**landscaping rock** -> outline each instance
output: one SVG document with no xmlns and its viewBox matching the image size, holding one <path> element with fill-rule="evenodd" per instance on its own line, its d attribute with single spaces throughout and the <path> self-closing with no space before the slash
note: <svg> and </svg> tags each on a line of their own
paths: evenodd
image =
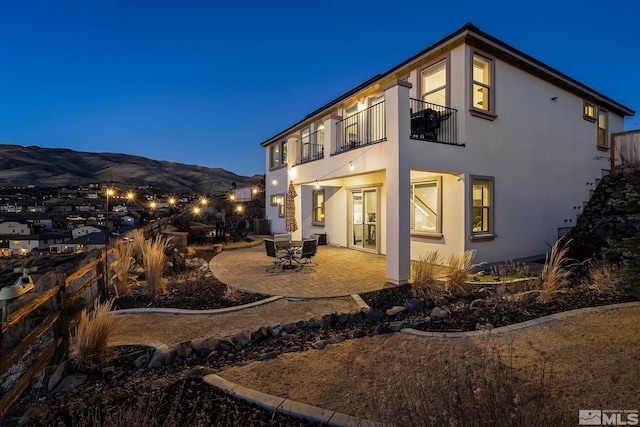
<svg viewBox="0 0 640 427">
<path fill-rule="evenodd" d="M 323 327 L 328 328 L 335 326 L 337 322 L 337 317 L 335 313 L 331 313 L 331 314 L 324 315 L 322 318 L 322 325 Z"/>
<path fill-rule="evenodd" d="M 315 318 L 310 318 L 307 322 L 308 327 L 311 329 L 316 329 L 320 326 L 319 325 Z"/>
<path fill-rule="evenodd" d="M 78 387 L 85 383 L 87 379 L 87 375 L 83 374 L 74 373 L 65 377 L 55 389 L 55 392 L 59 392 L 66 393 L 75 391 Z"/>
<path fill-rule="evenodd" d="M 246 331 L 235 336 L 232 340 L 234 344 L 240 347 L 244 347 L 250 344 L 251 340 L 251 334 Z"/>
<path fill-rule="evenodd" d="M 134 368 L 139 370 L 143 368 L 147 365 L 149 361 L 149 357 L 146 355 L 142 355 L 140 356 L 134 360 L 133 364 Z"/>
<path fill-rule="evenodd" d="M 277 353 L 273 352 L 268 352 L 261 355 L 258 359 L 258 360 L 263 361 L 271 360 L 277 358 Z"/>
<path fill-rule="evenodd" d="M 385 313 L 381 310 L 369 308 L 365 308 L 361 310 L 366 320 L 372 323 L 376 323 L 381 321 L 385 317 Z"/>
<path fill-rule="evenodd" d="M 67 359 L 59 365 L 49 379 L 48 384 L 48 391 L 52 391 L 54 389 L 60 384 L 63 379 L 69 372 L 69 363 Z"/>
<path fill-rule="evenodd" d="M 408 311 L 413 312 L 422 312 L 424 309 L 424 302 L 422 299 L 416 298 L 410 298 L 405 301 L 404 306 Z"/>
<path fill-rule="evenodd" d="M 387 310 L 386 311 L 386 315 L 392 317 L 390 316 L 394 316 L 402 312 L 408 310 L 403 306 L 395 306 Z"/>
<path fill-rule="evenodd" d="M 254 331 L 251 335 L 251 342 L 255 344 L 259 343 L 265 340 L 269 337 L 269 331 L 267 327 L 262 327 Z"/>
<path fill-rule="evenodd" d="M 435 307 L 434 307 L 430 313 L 429 317 L 431 321 L 440 321 L 448 318 L 450 314 L 447 310 L 437 306 Z"/>
<path fill-rule="evenodd" d="M 401 329 L 408 328 L 412 326 L 408 323 L 401 321 L 392 321 L 394 322 L 390 322 L 389 327 L 392 332 L 400 332 Z"/>
<path fill-rule="evenodd" d="M 279 325 L 276 325 L 268 326 L 268 330 L 271 335 L 275 337 L 279 336 L 282 332 L 283 330 L 283 326 L 278 324 Z"/>
<path fill-rule="evenodd" d="M 478 308 L 485 307 L 487 304 L 485 300 L 481 299 L 475 299 L 470 303 L 470 307 L 474 308 Z"/>
<path fill-rule="evenodd" d="M 321 340 L 313 343 L 312 346 L 315 349 L 319 349 L 317 350 L 323 349 L 328 345 L 328 341 L 326 340 Z"/>
<path fill-rule="evenodd" d="M 299 329 L 306 329 L 308 326 L 307 322 L 303 320 L 299 320 L 301 321 L 296 322 L 296 327 Z"/>
<path fill-rule="evenodd" d="M 283 326 L 284 331 L 289 334 L 293 333 L 294 332 L 298 329 L 295 323 L 288 323 Z"/>
</svg>

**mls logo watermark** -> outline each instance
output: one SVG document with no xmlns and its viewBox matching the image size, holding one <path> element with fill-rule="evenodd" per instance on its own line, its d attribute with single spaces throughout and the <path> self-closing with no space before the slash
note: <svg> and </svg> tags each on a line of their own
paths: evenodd
<svg viewBox="0 0 640 427">
<path fill-rule="evenodd" d="M 608 425 L 617 426 L 635 426 L 639 424 L 638 410 L 579 410 L 579 425 L 608 426 Z"/>
</svg>

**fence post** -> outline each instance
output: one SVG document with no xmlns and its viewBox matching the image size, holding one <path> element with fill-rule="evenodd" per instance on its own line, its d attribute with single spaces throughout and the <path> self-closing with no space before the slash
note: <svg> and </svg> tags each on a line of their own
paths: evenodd
<svg viewBox="0 0 640 427">
<path fill-rule="evenodd" d="M 610 170 L 611 175 L 615 175 L 616 174 L 615 167 L 615 139 L 613 134 L 611 135 L 610 136 Z"/>
<path fill-rule="evenodd" d="M 106 270 L 106 250 L 105 255 L 96 266 L 96 271 L 97 275 L 100 275 L 100 279 L 98 281 L 98 291 L 100 294 L 100 299 L 103 303 L 106 299 L 107 293 L 107 279 L 108 273 Z"/>
<path fill-rule="evenodd" d="M 67 307 L 66 288 L 66 282 L 63 282 L 61 286 L 59 280 L 56 285 L 60 287 L 56 296 L 56 303 L 58 306 L 60 311 L 60 315 L 53 329 L 54 339 L 56 341 L 60 340 L 59 344 L 56 345 L 54 356 L 54 360 L 59 364 L 68 355 L 69 345 L 69 337 L 70 333 L 69 328 L 69 307 Z"/>
</svg>

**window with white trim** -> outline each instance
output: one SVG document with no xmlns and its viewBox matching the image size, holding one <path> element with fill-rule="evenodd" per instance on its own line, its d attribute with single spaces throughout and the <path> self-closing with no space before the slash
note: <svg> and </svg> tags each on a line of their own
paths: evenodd
<svg viewBox="0 0 640 427">
<path fill-rule="evenodd" d="M 471 198 L 471 208 L 472 232 L 474 236 L 483 235 L 490 235 L 494 233 L 493 226 L 494 222 L 493 213 L 494 182 L 493 178 L 481 177 L 472 177 Z"/>
<path fill-rule="evenodd" d="M 411 184 L 410 197 L 411 201 L 410 220 L 410 227 L 412 232 L 423 233 L 441 233 L 441 213 L 440 184 L 439 180 L 430 180 L 428 181 L 415 182 Z"/>
<path fill-rule="evenodd" d="M 472 107 L 481 110 L 492 112 L 493 110 L 492 99 L 492 73 L 493 61 L 475 53 L 473 56 L 472 89 Z"/>
<path fill-rule="evenodd" d="M 312 221 L 313 225 L 319 225 L 323 226 L 325 223 L 324 202 L 325 200 L 325 189 L 313 190 L 313 217 Z"/>
<path fill-rule="evenodd" d="M 270 168 L 276 168 L 281 166 L 287 164 L 287 141 L 281 141 L 281 142 L 274 144 L 270 146 Z"/>
<path fill-rule="evenodd" d="M 426 102 L 442 106 L 447 106 L 447 60 L 443 60 L 421 71 L 421 99 Z"/>
<path fill-rule="evenodd" d="M 586 101 L 584 101 L 583 106 L 583 118 L 592 122 L 596 121 L 596 106 Z"/>
</svg>

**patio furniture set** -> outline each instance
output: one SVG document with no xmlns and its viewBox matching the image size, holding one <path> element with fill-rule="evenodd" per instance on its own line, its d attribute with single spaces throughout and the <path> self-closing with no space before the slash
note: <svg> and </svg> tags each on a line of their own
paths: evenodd
<svg viewBox="0 0 640 427">
<path fill-rule="evenodd" d="M 273 263 L 265 271 L 276 272 L 276 267 L 280 267 L 280 271 L 295 269 L 299 271 L 306 270 L 313 270 L 315 264 L 313 260 L 317 252 L 318 246 L 318 240 L 314 238 L 300 241 L 292 240 L 290 234 L 274 234 L 272 239 L 264 239 L 265 248 L 267 256 L 273 258 Z"/>
</svg>

